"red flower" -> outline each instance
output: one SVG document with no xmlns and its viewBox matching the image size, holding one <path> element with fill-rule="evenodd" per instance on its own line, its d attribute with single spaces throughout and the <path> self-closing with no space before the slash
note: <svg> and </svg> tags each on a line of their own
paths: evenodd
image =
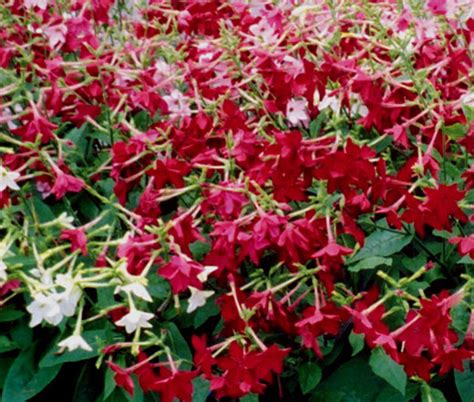
<svg viewBox="0 0 474 402">
<path fill-rule="evenodd" d="M 85 257 L 88 253 L 87 248 L 87 239 L 84 228 L 79 228 L 77 229 L 65 229 L 61 232 L 60 239 L 63 240 L 69 240 L 71 243 L 71 250 L 74 251 L 79 249 Z"/>
<path fill-rule="evenodd" d="M 171 257 L 171 261 L 167 264 L 158 269 L 158 273 L 169 281 L 174 294 L 177 294 L 186 290 L 190 285 L 199 289 L 202 289 L 202 284 L 197 277 L 202 271 L 202 266 L 196 262 L 189 259 L 185 259 L 183 256 L 176 256 Z"/>
<path fill-rule="evenodd" d="M 111 361 L 107 361 L 108 366 L 115 372 L 114 379 L 118 387 L 124 388 L 133 398 L 134 392 L 134 383 L 131 377 L 129 372 Z"/>
<path fill-rule="evenodd" d="M 56 179 L 52 188 L 51 191 L 54 194 L 58 200 L 64 197 L 67 192 L 78 192 L 82 190 L 84 186 L 84 180 L 76 178 L 59 170 L 56 173 Z"/>
<path fill-rule="evenodd" d="M 162 366 L 160 369 L 158 380 L 152 384 L 151 389 L 160 393 L 160 402 L 173 402 L 176 398 L 181 401 L 188 402 L 192 401 L 193 391 L 192 379 L 198 374 L 194 371 L 193 372 L 187 371 L 171 371 Z"/>
<path fill-rule="evenodd" d="M 455 244 L 457 245 L 457 249 L 460 255 L 465 255 L 469 254 L 469 255 L 473 260 L 474 258 L 474 234 L 469 235 L 471 236 L 465 237 L 454 237 L 449 239 L 450 244 Z"/>
</svg>

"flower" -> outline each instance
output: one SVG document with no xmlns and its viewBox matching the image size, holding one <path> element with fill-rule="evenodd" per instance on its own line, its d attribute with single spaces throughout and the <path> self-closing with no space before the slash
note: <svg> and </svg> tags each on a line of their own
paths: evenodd
<svg viewBox="0 0 474 402">
<path fill-rule="evenodd" d="M 169 95 L 163 96 L 163 98 L 167 104 L 170 113 L 170 117 L 174 118 L 175 117 L 182 117 L 190 115 L 191 111 L 189 107 L 187 98 L 178 90 L 174 89 Z"/>
<path fill-rule="evenodd" d="M 70 352 L 77 349 L 82 349 L 86 351 L 92 351 L 91 347 L 85 340 L 81 335 L 71 335 L 71 336 L 58 343 L 59 348 L 65 348 Z"/>
<path fill-rule="evenodd" d="M 307 100 L 300 100 L 292 99 L 287 103 L 286 116 L 289 121 L 293 126 L 297 126 L 301 125 L 306 126 L 309 122 L 309 116 L 307 110 Z"/>
<path fill-rule="evenodd" d="M 203 266 L 203 270 L 197 276 L 198 279 L 203 283 L 207 281 L 209 275 L 214 272 L 218 270 L 218 267 L 214 265 L 210 265 L 206 266 Z"/>
<path fill-rule="evenodd" d="M 41 323 L 44 320 L 50 324 L 55 326 L 60 323 L 63 317 L 60 307 L 55 298 L 50 295 L 46 295 L 42 293 L 38 293 L 33 296 L 33 302 L 28 305 L 26 309 L 32 316 L 30 323 L 30 327 L 34 327 Z"/>
<path fill-rule="evenodd" d="M 0 259 L 0 283 L 5 282 L 7 279 L 7 274 L 6 270 L 7 268 L 6 264 L 2 261 Z"/>
<path fill-rule="evenodd" d="M 124 316 L 119 320 L 114 323 L 118 326 L 124 326 L 127 333 L 131 333 L 135 332 L 139 328 L 152 328 L 152 325 L 148 321 L 155 316 L 150 313 L 148 313 L 134 309 L 132 309 L 129 313 Z"/>
<path fill-rule="evenodd" d="M 318 106 L 318 109 L 321 110 L 325 109 L 329 107 L 335 114 L 339 114 L 341 108 L 341 104 L 340 99 L 339 99 L 335 96 L 331 96 L 325 95 L 325 96 L 321 101 Z"/>
<path fill-rule="evenodd" d="M 9 171 L 4 167 L 0 165 L 0 192 L 4 191 L 7 187 L 11 189 L 12 190 L 18 190 L 20 189 L 16 182 L 16 181 L 20 176 L 21 175 L 17 172 L 13 172 Z"/>
<path fill-rule="evenodd" d="M 56 179 L 51 191 L 56 197 L 57 200 L 62 199 L 67 192 L 79 192 L 83 189 L 84 185 L 84 181 L 61 171 L 56 171 Z"/>
<path fill-rule="evenodd" d="M 144 285 L 140 283 L 136 282 L 121 286 L 117 286 L 114 292 L 115 295 L 121 291 L 122 291 L 126 293 L 130 293 L 136 296 L 137 297 L 149 302 L 152 302 L 152 299 L 149 293 Z"/>
<path fill-rule="evenodd" d="M 50 26 L 44 29 L 44 33 L 48 39 L 49 44 L 50 48 L 54 49 L 59 43 L 59 47 L 65 42 L 65 38 L 67 33 L 67 28 L 65 24 L 56 24 L 58 25 Z"/>
<path fill-rule="evenodd" d="M 46 10 L 48 5 L 48 0 L 24 0 L 24 4 L 26 8 L 32 8 L 36 6 L 40 9 L 42 10 Z"/>
<path fill-rule="evenodd" d="M 277 38 L 274 27 L 270 25 L 266 19 L 261 19 L 259 23 L 251 25 L 249 30 L 256 38 L 255 42 L 261 41 L 265 44 L 270 44 L 275 42 Z"/>
<path fill-rule="evenodd" d="M 191 292 L 191 296 L 188 300 L 188 306 L 186 312 L 190 313 L 194 311 L 198 308 L 204 306 L 206 303 L 207 298 L 211 297 L 215 292 L 213 291 L 208 291 L 200 290 L 191 286 L 189 288 Z"/>
</svg>

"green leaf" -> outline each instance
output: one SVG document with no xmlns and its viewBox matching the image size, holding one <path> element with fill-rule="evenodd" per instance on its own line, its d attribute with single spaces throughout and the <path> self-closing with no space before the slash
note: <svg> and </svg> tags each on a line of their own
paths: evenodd
<svg viewBox="0 0 474 402">
<path fill-rule="evenodd" d="M 467 105 L 462 105 L 463 111 L 468 121 L 470 122 L 474 121 L 474 107 Z"/>
<path fill-rule="evenodd" d="M 98 355 L 100 347 L 106 338 L 106 330 L 92 330 L 81 333 L 85 341 L 91 346 L 92 350 L 91 352 L 80 349 L 75 350 L 70 352 L 66 351 L 58 356 L 58 349 L 56 341 L 52 342 L 52 345 L 50 349 L 39 363 L 39 367 L 50 367 L 62 364 L 68 362 L 75 362 L 89 359 Z"/>
<path fill-rule="evenodd" d="M 363 334 L 357 334 L 352 331 L 351 332 L 349 336 L 349 343 L 351 344 L 352 350 L 352 355 L 350 356 L 354 356 L 360 352 L 364 347 L 365 342 L 365 338 Z"/>
<path fill-rule="evenodd" d="M 206 401 L 209 394 L 209 381 L 199 376 L 200 377 L 196 377 L 193 381 L 193 397 L 192 402 L 204 402 Z"/>
<path fill-rule="evenodd" d="M 376 256 L 372 256 L 374 257 L 369 257 L 362 260 L 361 260 L 354 265 L 349 266 L 348 269 L 351 272 L 358 272 L 361 270 L 365 270 L 372 269 L 374 268 L 382 265 L 391 266 L 392 262 L 392 258 L 388 258 Z"/>
<path fill-rule="evenodd" d="M 0 359 L 0 390 L 3 389 L 4 383 L 9 370 L 15 359 L 12 357 L 3 357 L 3 355 Z M 0 392 L 0 396 L 1 398 L 1 394 Z"/>
<path fill-rule="evenodd" d="M 374 374 L 365 360 L 360 357 L 355 357 L 339 367 L 325 380 L 317 386 L 310 400 L 312 402 L 366 402 L 373 401 L 385 384 L 383 380 Z"/>
<path fill-rule="evenodd" d="M 7 336 L 0 336 L 0 353 L 4 353 L 9 351 L 14 350 L 18 348 L 18 345 L 14 342 L 10 340 Z"/>
<path fill-rule="evenodd" d="M 465 126 L 459 123 L 455 123 L 455 124 L 448 126 L 443 127 L 443 133 L 447 135 L 450 139 L 455 140 L 459 139 L 465 135 L 467 130 L 466 130 Z"/>
<path fill-rule="evenodd" d="M 470 315 L 470 311 L 468 303 L 462 300 L 461 302 L 454 306 L 451 311 L 452 325 L 460 334 L 465 334 L 467 330 L 469 323 Z"/>
<path fill-rule="evenodd" d="M 387 386 L 383 388 L 381 392 L 377 395 L 377 400 L 376 398 L 375 402 L 406 402 L 406 398 L 402 395 L 393 391 L 393 387 L 389 385 L 387 385 Z"/>
<path fill-rule="evenodd" d="M 407 376 L 402 366 L 397 363 L 388 356 L 382 348 L 378 347 L 372 351 L 369 363 L 374 373 L 385 380 L 403 395 L 405 395 L 405 391 L 407 382 Z"/>
<path fill-rule="evenodd" d="M 464 363 L 464 372 L 461 372 L 455 369 L 454 373 L 455 383 L 459 394 L 461 398 L 462 402 L 470 402 L 474 401 L 474 372 L 470 368 L 469 362 L 466 360 Z"/>
<path fill-rule="evenodd" d="M 431 387 L 427 384 L 423 382 L 422 391 L 422 402 L 447 402 L 447 401 L 443 394 L 440 390 Z"/>
<path fill-rule="evenodd" d="M 31 398 L 36 395 L 46 387 L 57 375 L 61 367 L 60 365 L 52 367 L 41 368 L 36 369 L 34 359 L 36 344 L 32 344 L 29 348 L 22 351 L 15 360 L 11 366 L 6 377 L 2 397 L 2 402 L 23 402 Z"/>
<path fill-rule="evenodd" d="M 320 367 L 316 364 L 311 362 L 307 362 L 300 365 L 298 372 L 299 383 L 303 394 L 306 394 L 313 390 L 321 380 L 322 376 L 322 371 Z"/>
<path fill-rule="evenodd" d="M 259 400 L 259 396 L 256 394 L 249 394 L 245 396 L 241 398 L 240 397 L 240 402 L 258 402 Z"/>
<path fill-rule="evenodd" d="M 195 241 L 189 245 L 189 247 L 193 256 L 193 258 L 197 261 L 201 261 L 204 257 L 210 250 L 211 249 L 211 245 L 209 243 L 200 241 Z"/>
<path fill-rule="evenodd" d="M 401 250 L 412 241 L 413 235 L 408 235 L 402 232 L 396 232 L 385 230 L 379 230 L 377 229 L 366 238 L 364 246 L 356 253 L 356 255 L 345 261 L 349 264 L 371 257 L 377 256 L 380 257 L 384 257 L 392 255 Z"/>
<path fill-rule="evenodd" d="M 326 117 L 324 112 L 320 112 L 316 119 L 315 119 L 310 123 L 309 128 L 310 136 L 311 138 L 315 138 L 319 135 L 321 128 L 323 122 Z"/>
<path fill-rule="evenodd" d="M 168 335 L 166 338 L 166 343 L 170 345 L 172 352 L 178 357 L 188 361 L 192 361 L 192 354 L 190 349 L 186 341 L 175 324 L 171 322 L 166 322 L 161 325 L 168 330 Z M 188 363 L 183 363 L 182 366 L 185 370 L 192 368 Z"/>
<path fill-rule="evenodd" d="M 0 322 L 7 322 L 16 320 L 26 314 L 23 311 L 15 310 L 14 306 L 8 306 L 3 308 L 0 311 Z"/>
<path fill-rule="evenodd" d="M 199 327 L 207 321 L 209 317 L 215 316 L 219 314 L 220 310 L 215 301 L 211 299 L 207 301 L 205 305 L 198 309 L 195 314 L 193 324 L 194 324 L 194 328 L 198 328 Z"/>
</svg>

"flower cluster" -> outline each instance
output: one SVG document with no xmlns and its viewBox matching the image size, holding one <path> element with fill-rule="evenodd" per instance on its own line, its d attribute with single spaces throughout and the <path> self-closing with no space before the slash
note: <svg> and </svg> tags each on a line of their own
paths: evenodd
<svg viewBox="0 0 474 402">
<path fill-rule="evenodd" d="M 0 5 L 0 319 L 0 386 L 2 400 L 20 402 L 47 390 L 46 385 L 80 361 L 103 375 L 79 375 L 79 381 L 96 378 L 89 400 L 132 399 L 157 394 L 163 402 L 234 398 L 337 400 L 384 400 L 394 393 L 399 400 L 444 400 L 443 391 L 458 392 L 463 402 L 473 398 L 468 361 L 474 360 L 474 214 L 474 8 L 469 0 L 373 1 L 134 0 L 9 0 Z"/>
</svg>

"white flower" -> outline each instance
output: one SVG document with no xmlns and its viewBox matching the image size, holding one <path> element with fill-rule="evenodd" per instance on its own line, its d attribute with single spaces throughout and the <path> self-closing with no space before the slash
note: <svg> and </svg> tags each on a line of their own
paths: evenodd
<svg viewBox="0 0 474 402">
<path fill-rule="evenodd" d="M 196 288 L 190 286 L 189 288 L 191 292 L 191 296 L 188 300 L 187 314 L 192 312 L 198 308 L 204 306 L 206 303 L 207 298 L 211 297 L 215 292 L 213 291 L 208 291 L 200 290 Z"/>
<path fill-rule="evenodd" d="M 76 308 L 81 296 L 81 290 L 77 287 L 73 288 L 60 293 L 55 293 L 53 296 L 57 302 L 60 310 L 61 314 L 67 317 L 73 316 L 76 310 Z"/>
<path fill-rule="evenodd" d="M 33 295 L 33 302 L 27 306 L 27 310 L 32 316 L 30 323 L 30 327 L 34 327 L 41 323 L 44 320 L 51 324 L 55 326 L 59 324 L 63 317 L 60 307 L 55 299 L 52 295 L 45 295 L 41 293 Z"/>
<path fill-rule="evenodd" d="M 4 283 L 7 279 L 7 274 L 6 270 L 7 268 L 6 264 L 2 261 L 0 259 L 0 285 L 3 281 Z"/>
<path fill-rule="evenodd" d="M 321 101 L 318 106 L 318 108 L 320 111 L 324 109 L 329 108 L 336 114 L 339 114 L 341 106 L 340 99 L 335 96 L 331 96 L 325 95 L 323 99 Z"/>
<path fill-rule="evenodd" d="M 70 352 L 77 349 L 82 349 L 86 351 L 92 351 L 92 350 L 91 346 L 87 343 L 81 335 L 73 335 L 69 337 L 58 343 L 59 348 L 66 348 Z"/>
<path fill-rule="evenodd" d="M 60 45 L 64 43 L 67 32 L 67 28 L 65 24 L 56 24 L 58 25 L 50 26 L 44 29 L 44 33 L 48 39 L 49 44 L 50 48 L 54 49 L 58 44 Z"/>
<path fill-rule="evenodd" d="M 467 93 L 463 95 L 460 99 L 463 106 L 466 106 L 474 108 L 474 92 L 472 93 Z"/>
<path fill-rule="evenodd" d="M 203 283 L 207 281 L 209 275 L 213 272 L 219 269 L 218 268 L 217 266 L 204 266 L 202 271 L 197 275 L 197 278 Z"/>
<path fill-rule="evenodd" d="M 134 309 L 132 309 L 129 313 L 124 316 L 119 320 L 114 323 L 118 326 L 124 326 L 127 333 L 131 333 L 135 332 L 139 328 L 152 328 L 152 325 L 148 321 L 155 316 L 150 313 L 148 313 Z"/>
<path fill-rule="evenodd" d="M 13 190 L 18 190 L 20 189 L 16 182 L 16 181 L 20 176 L 20 174 L 16 172 L 12 172 L 7 170 L 7 169 L 0 165 L 0 192 L 4 191 L 7 187 Z"/>
<path fill-rule="evenodd" d="M 64 212 L 60 214 L 60 215 L 57 219 L 58 224 L 66 228 L 71 229 L 75 227 L 72 224 L 75 218 L 69 215 L 65 212 Z"/>
<path fill-rule="evenodd" d="M 275 33 L 275 29 L 270 24 L 267 20 L 262 18 L 259 23 L 250 26 L 249 31 L 256 37 L 265 44 L 270 44 L 276 42 L 277 36 Z"/>
<path fill-rule="evenodd" d="M 36 6 L 42 10 L 46 10 L 46 9 L 48 5 L 48 0 L 24 0 L 24 4 L 26 8 L 32 8 Z"/>
<path fill-rule="evenodd" d="M 144 285 L 140 283 L 136 282 L 121 286 L 117 286 L 114 292 L 115 295 L 121 291 L 135 295 L 135 296 L 144 300 L 148 302 L 152 302 L 152 299 L 149 293 Z"/>
<path fill-rule="evenodd" d="M 178 90 L 174 89 L 169 95 L 163 96 L 163 98 L 167 104 L 171 117 L 188 116 L 191 112 L 188 103 L 188 99 Z"/>
<path fill-rule="evenodd" d="M 306 126 L 309 122 L 310 119 L 307 110 L 307 104 L 306 100 L 301 100 L 291 99 L 287 105 L 286 114 L 287 118 L 292 125 L 296 126 L 300 125 Z"/>
</svg>

